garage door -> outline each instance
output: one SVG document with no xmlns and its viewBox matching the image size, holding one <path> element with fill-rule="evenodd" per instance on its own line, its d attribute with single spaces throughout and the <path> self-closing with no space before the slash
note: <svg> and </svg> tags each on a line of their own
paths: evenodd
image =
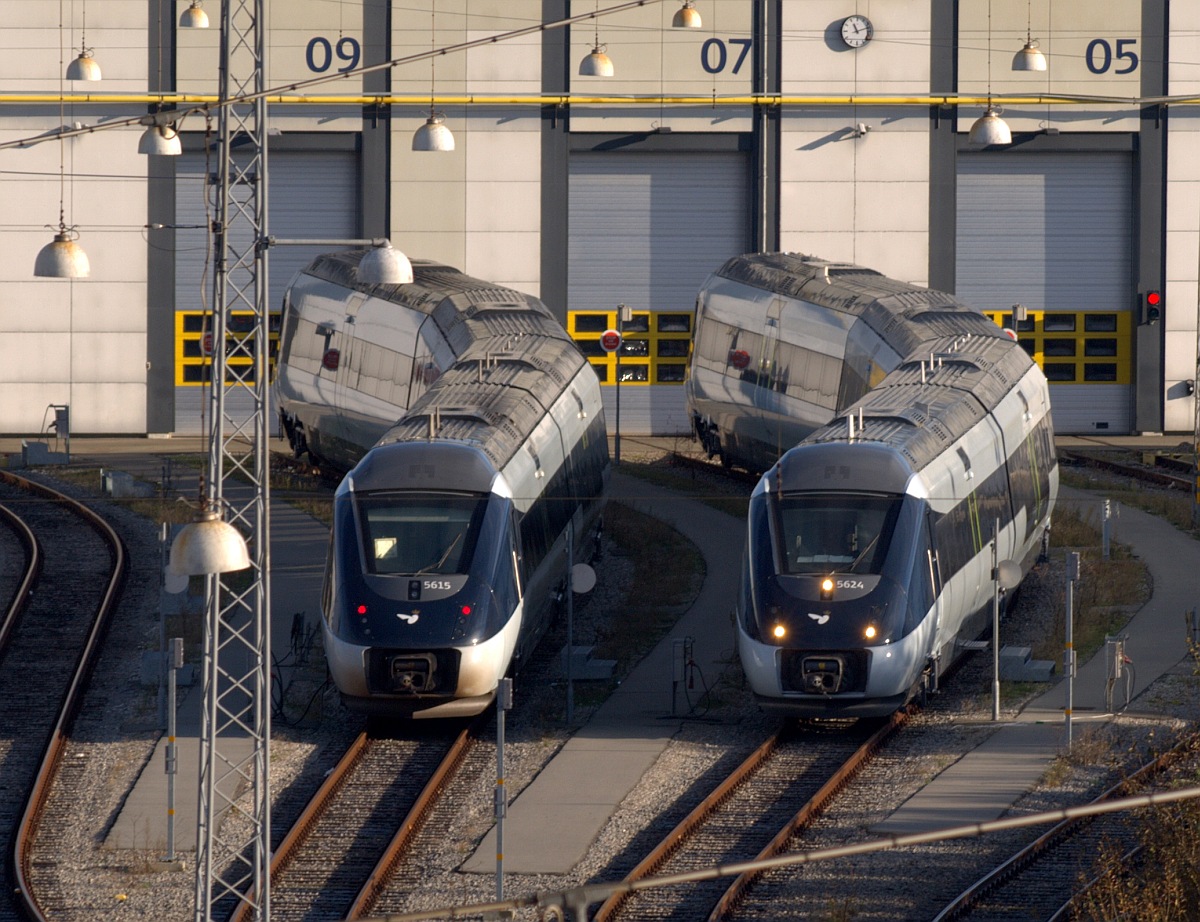
<svg viewBox="0 0 1200 922">
<path fill-rule="evenodd" d="M 605 381 L 606 415 L 612 430 L 619 360 L 622 434 L 672 434 L 688 432 L 682 382 L 696 294 L 703 280 L 730 257 L 750 250 L 751 194 L 746 156 L 735 152 L 574 152 L 570 162 L 568 265 L 568 327 Z M 628 305 L 634 313 L 619 357 L 605 354 L 599 346 L 599 334 L 615 323 L 618 304 Z"/>
<path fill-rule="evenodd" d="M 215 187 L 205 180 L 217 171 L 216 163 L 206 163 L 202 154 L 186 154 L 178 159 L 176 223 L 184 226 L 176 232 L 176 433 L 201 434 L 201 413 L 208 410 L 204 399 L 208 390 L 201 385 L 206 374 L 200 344 L 202 312 L 212 307 L 213 275 L 208 227 L 216 214 Z M 357 155 L 349 151 L 271 151 L 269 156 L 268 229 L 273 237 L 292 239 L 349 239 L 359 237 Z M 295 272 L 329 246 L 280 246 L 269 251 L 268 308 L 274 313 L 280 309 L 283 293 Z M 229 392 L 228 412 L 235 417 L 250 410 L 247 392 L 240 388 Z M 249 243 L 249 227 L 235 228 L 245 239 L 234 238 L 233 245 L 241 252 Z"/>
<path fill-rule="evenodd" d="M 958 163 L 957 244 L 957 296 L 1012 326 L 1012 306 L 1019 303 L 1028 309 L 1028 318 L 1018 325 L 1019 340 L 1044 369 L 1050 382 L 1054 422 L 1058 433 L 1129 432 L 1133 425 L 1133 287 L 1132 283 L 1133 155 L 1121 152 L 1029 153 L 961 153 Z"/>
</svg>

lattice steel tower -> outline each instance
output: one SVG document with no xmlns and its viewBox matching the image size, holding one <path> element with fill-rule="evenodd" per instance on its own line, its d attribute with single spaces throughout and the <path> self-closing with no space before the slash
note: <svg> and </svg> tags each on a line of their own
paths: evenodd
<svg viewBox="0 0 1200 922">
<path fill-rule="evenodd" d="M 270 810 L 268 760 L 270 736 L 269 471 L 269 332 L 267 299 L 267 193 L 266 103 L 261 95 L 266 83 L 264 0 L 226 0 L 221 5 L 218 128 L 219 147 L 213 244 L 214 274 L 212 379 L 210 390 L 211 428 L 205 496 L 209 506 L 247 536 L 251 568 L 236 574 L 207 576 L 196 878 L 195 919 L 200 922 L 226 917 L 237 907 L 241 918 L 269 919 Z M 250 395 L 251 413 L 235 418 L 227 412 L 226 399 L 234 393 Z M 225 338 L 233 310 L 254 319 L 250 331 L 239 326 L 237 338 Z"/>
</svg>

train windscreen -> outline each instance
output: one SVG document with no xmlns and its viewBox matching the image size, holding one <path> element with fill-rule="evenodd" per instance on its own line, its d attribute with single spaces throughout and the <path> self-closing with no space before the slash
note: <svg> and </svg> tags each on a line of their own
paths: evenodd
<svg viewBox="0 0 1200 922">
<path fill-rule="evenodd" d="M 357 511 L 367 572 L 380 575 L 463 574 L 468 573 L 489 496 L 476 494 L 407 493 L 361 494 L 357 496 Z"/>
<path fill-rule="evenodd" d="M 879 574 L 883 566 L 902 502 L 902 497 L 890 495 L 806 493 L 785 495 L 779 501 L 780 540 L 783 544 L 781 557 L 785 562 L 785 573 L 803 574 L 836 572 L 868 574 Z"/>
</svg>

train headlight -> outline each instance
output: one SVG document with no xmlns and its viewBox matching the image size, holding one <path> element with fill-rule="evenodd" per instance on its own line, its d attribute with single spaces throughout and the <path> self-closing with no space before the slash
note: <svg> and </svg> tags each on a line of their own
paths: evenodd
<svg viewBox="0 0 1200 922">
<path fill-rule="evenodd" d="M 820 596 L 821 600 L 832 600 L 834 589 L 835 584 L 833 578 L 826 577 L 821 580 L 820 587 Z"/>
<path fill-rule="evenodd" d="M 772 628 L 771 633 L 773 638 L 778 641 L 782 641 L 787 636 L 787 630 L 785 626 L 777 623 Z"/>
<path fill-rule="evenodd" d="M 877 628 L 873 625 L 868 625 L 865 630 L 864 635 L 868 641 L 876 639 L 877 634 Z"/>
</svg>

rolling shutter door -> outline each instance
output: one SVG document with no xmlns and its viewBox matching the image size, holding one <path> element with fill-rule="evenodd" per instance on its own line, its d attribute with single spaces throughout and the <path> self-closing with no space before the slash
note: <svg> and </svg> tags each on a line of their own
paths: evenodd
<svg viewBox="0 0 1200 922">
<path fill-rule="evenodd" d="M 359 237 L 357 156 L 350 151 L 271 151 L 269 155 L 270 184 L 268 189 L 269 233 L 274 237 L 296 239 L 350 239 Z M 189 153 L 178 158 L 176 224 L 184 226 L 176 232 L 176 312 L 204 311 L 212 306 L 213 274 L 207 228 L 215 217 L 215 188 L 205 181 L 206 173 L 216 173 L 216 163 L 206 163 L 204 155 Z M 335 248 L 324 246 L 287 246 L 270 249 L 268 264 L 268 309 L 276 313 L 281 307 L 283 294 L 293 275 L 320 252 Z M 189 385 L 176 387 L 176 433 L 201 434 L 200 417 L 206 388 Z M 249 397 L 243 390 L 229 392 L 233 400 Z M 229 406 L 230 415 L 240 415 L 237 407 Z M 195 351 L 192 342 L 186 351 Z M 247 244 L 238 240 L 239 249 Z"/>
<path fill-rule="evenodd" d="M 1133 156 L 1120 152 L 1028 153 L 961 154 L 958 161 L 957 246 L 956 295 L 981 310 L 1007 312 L 1017 303 L 1027 306 L 1032 317 L 1020 334 L 1021 343 L 1033 351 L 1050 378 L 1054 424 L 1058 433 L 1129 432 L 1133 424 L 1132 337 Z"/>
<path fill-rule="evenodd" d="M 751 193 L 746 155 L 732 152 L 660 153 L 589 152 L 572 154 L 570 164 L 568 264 L 568 311 L 612 311 L 621 303 L 636 311 L 692 313 L 698 289 L 706 277 L 731 257 L 750 249 Z M 621 430 L 629 434 L 683 434 L 689 430 L 682 386 L 631 383 L 621 389 Z M 615 387 L 603 388 L 610 428 L 614 420 Z"/>
</svg>

